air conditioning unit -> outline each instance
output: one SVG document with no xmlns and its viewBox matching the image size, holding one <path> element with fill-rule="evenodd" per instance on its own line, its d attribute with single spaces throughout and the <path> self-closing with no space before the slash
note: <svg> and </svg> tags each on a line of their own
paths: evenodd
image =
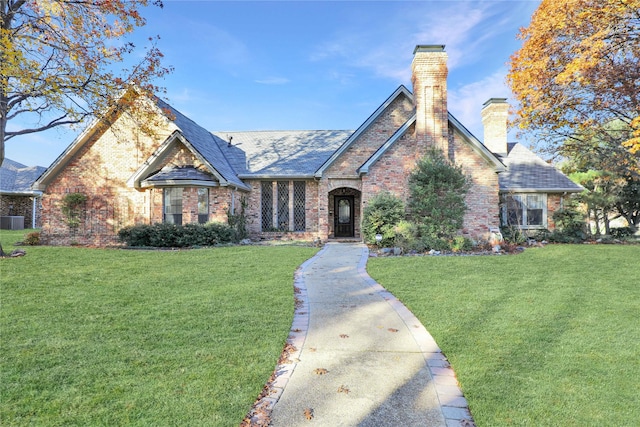
<svg viewBox="0 0 640 427">
<path fill-rule="evenodd" d="M 13 230 L 24 230 L 24 216 L 0 216 L 0 229 Z"/>
</svg>

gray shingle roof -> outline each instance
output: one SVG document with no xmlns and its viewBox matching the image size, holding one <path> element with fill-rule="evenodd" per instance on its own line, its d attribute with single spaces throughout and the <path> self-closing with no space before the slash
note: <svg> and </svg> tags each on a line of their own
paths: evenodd
<svg viewBox="0 0 640 427">
<path fill-rule="evenodd" d="M 161 181 L 181 181 L 185 180 L 200 181 L 215 181 L 214 177 L 209 173 L 199 170 L 192 166 L 184 166 L 182 167 L 166 167 L 155 174 L 146 179 L 146 181 L 156 182 Z"/>
<path fill-rule="evenodd" d="M 224 179 L 233 184 L 245 187 L 245 185 L 239 178 L 225 156 L 220 149 L 215 137 L 208 131 L 163 101 L 158 98 L 156 100 L 160 108 L 170 111 L 173 116 L 173 121 L 185 137 L 200 154 L 205 159 L 209 162 Z"/>
<path fill-rule="evenodd" d="M 45 167 L 37 166 L 33 166 L 29 167 L 6 158 L 0 168 L 0 192 L 5 193 L 32 193 L 31 186 L 36 180 L 46 169 Z"/>
<path fill-rule="evenodd" d="M 311 177 L 316 171 L 348 138 L 354 132 L 350 130 L 291 130 L 289 131 L 259 131 L 237 132 L 215 132 L 218 145 L 240 177 L 247 178 L 270 177 Z M 232 137 L 231 145 L 228 142 L 228 137 Z"/>
<path fill-rule="evenodd" d="M 507 166 L 508 170 L 499 174 L 499 187 L 501 192 L 520 191 L 561 192 L 581 192 L 583 188 L 571 181 L 568 177 L 522 145 L 517 143 L 508 143 L 508 155 L 502 159 L 503 163 Z"/>
</svg>

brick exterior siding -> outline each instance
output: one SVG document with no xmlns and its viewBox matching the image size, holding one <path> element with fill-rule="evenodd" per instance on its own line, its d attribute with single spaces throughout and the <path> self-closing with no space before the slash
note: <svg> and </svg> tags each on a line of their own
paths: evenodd
<svg viewBox="0 0 640 427">
<path fill-rule="evenodd" d="M 40 227 L 41 221 L 41 199 L 27 196 L 4 195 L 0 195 L 0 216 L 24 216 L 24 228 L 35 228 Z M 33 223 L 33 212 L 34 198 L 36 205 L 35 226 Z"/>
<path fill-rule="evenodd" d="M 305 231 L 293 231 L 293 179 L 274 177 L 268 180 L 277 195 L 277 181 L 287 181 L 289 185 L 289 231 L 262 230 L 262 179 L 245 179 L 251 191 L 243 192 L 226 187 L 209 186 L 209 221 L 226 222 L 228 210 L 233 206 L 239 208 L 242 198 L 246 201 L 247 228 L 252 236 L 288 236 L 292 238 L 308 238 L 319 237 L 324 240 L 334 235 L 334 204 L 336 196 L 354 196 L 355 237 L 360 238 L 361 212 L 372 197 L 382 191 L 389 191 L 407 201 L 408 176 L 429 147 L 438 147 L 454 162 L 462 167 L 471 180 L 471 187 L 466 201 L 469 209 L 464 219 L 463 233 L 474 238 L 487 238 L 490 229 L 499 226 L 498 176 L 493 165 L 474 149 L 471 142 L 454 128 L 448 120 L 447 101 L 447 54 L 438 46 L 417 47 L 412 64 L 413 100 L 402 91 L 324 172 L 320 179 L 305 179 Z M 177 127 L 169 122 L 152 138 L 137 130 L 136 124 L 126 116 L 120 116 L 112 128 L 95 132 L 91 137 L 48 185 L 42 201 L 42 242 L 49 244 L 81 244 L 104 245 L 116 243 L 117 232 L 123 225 L 160 223 L 163 219 L 163 188 L 136 189 L 126 185 L 129 179 Z M 72 233 L 60 212 L 60 202 L 66 193 L 80 192 L 88 196 L 80 226 Z M 178 143 L 166 154 L 162 165 L 204 167 L 188 148 Z M 198 192 L 196 187 L 186 186 L 182 193 L 182 223 L 198 222 Z M 415 113 L 416 122 L 369 167 L 368 173 L 359 176 L 358 169 L 370 159 Z M 274 213 L 278 202 L 274 199 Z"/>
</svg>

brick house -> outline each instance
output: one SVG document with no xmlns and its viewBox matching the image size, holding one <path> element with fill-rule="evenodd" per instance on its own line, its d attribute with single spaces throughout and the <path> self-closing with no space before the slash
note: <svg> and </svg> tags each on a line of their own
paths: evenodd
<svg viewBox="0 0 640 427">
<path fill-rule="evenodd" d="M 27 166 L 9 159 L 5 158 L 0 170 L 0 228 L 7 229 L 35 228 L 40 226 L 40 213 L 41 215 L 40 202 L 41 192 L 30 189 L 35 180 L 47 169 L 41 166 Z"/>
<path fill-rule="evenodd" d="M 406 199 L 408 175 L 428 146 L 439 147 L 471 177 L 471 187 L 466 200 L 469 210 L 465 216 L 463 233 L 477 239 L 485 238 L 503 222 L 519 223 L 524 228 L 552 228 L 551 213 L 560 206 L 565 195 L 582 190 L 558 171 L 518 144 L 507 144 L 507 104 L 504 99 L 492 99 L 485 103 L 482 113 L 485 135 L 483 144 L 447 111 L 447 55 L 442 45 L 416 46 L 412 66 L 413 92 L 401 85 L 354 131 L 209 132 L 161 100 L 155 100 L 161 120 L 153 137 L 141 131 L 134 119 L 123 113 L 106 122 L 95 122 L 80 135 L 36 182 L 34 188 L 43 191 L 42 241 L 52 244 L 109 244 L 115 242 L 117 231 L 126 224 L 159 222 L 184 223 L 226 220 L 228 211 L 236 212 L 244 200 L 249 231 L 254 235 L 289 232 L 300 238 L 360 238 L 361 213 L 371 198 L 380 191 L 388 191 Z M 60 202 L 65 193 L 81 192 L 88 197 L 80 226 L 72 234 L 60 215 Z"/>
</svg>

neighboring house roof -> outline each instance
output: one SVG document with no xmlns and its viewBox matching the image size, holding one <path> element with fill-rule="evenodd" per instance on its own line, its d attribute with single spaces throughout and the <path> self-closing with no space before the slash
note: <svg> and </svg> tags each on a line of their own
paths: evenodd
<svg viewBox="0 0 640 427">
<path fill-rule="evenodd" d="M 269 178 L 311 178 L 318 169 L 349 137 L 354 132 L 350 130 L 292 130 L 288 131 L 216 132 L 220 136 L 216 140 L 221 150 L 237 172 L 240 178 L 248 179 Z M 231 143 L 228 142 L 231 137 Z"/>
<path fill-rule="evenodd" d="M 547 163 L 531 151 L 519 143 L 508 143 L 508 155 L 502 159 L 505 165 L 507 165 L 507 171 L 499 174 L 499 188 L 501 192 L 582 192 L 584 188 L 570 180 L 568 177 L 558 170 L 552 165 Z"/>
<path fill-rule="evenodd" d="M 39 166 L 26 166 L 12 160 L 5 158 L 0 170 L 0 194 L 11 195 L 15 195 L 32 196 L 40 193 L 31 189 L 32 185 L 37 179 L 47 168 Z"/>
</svg>

